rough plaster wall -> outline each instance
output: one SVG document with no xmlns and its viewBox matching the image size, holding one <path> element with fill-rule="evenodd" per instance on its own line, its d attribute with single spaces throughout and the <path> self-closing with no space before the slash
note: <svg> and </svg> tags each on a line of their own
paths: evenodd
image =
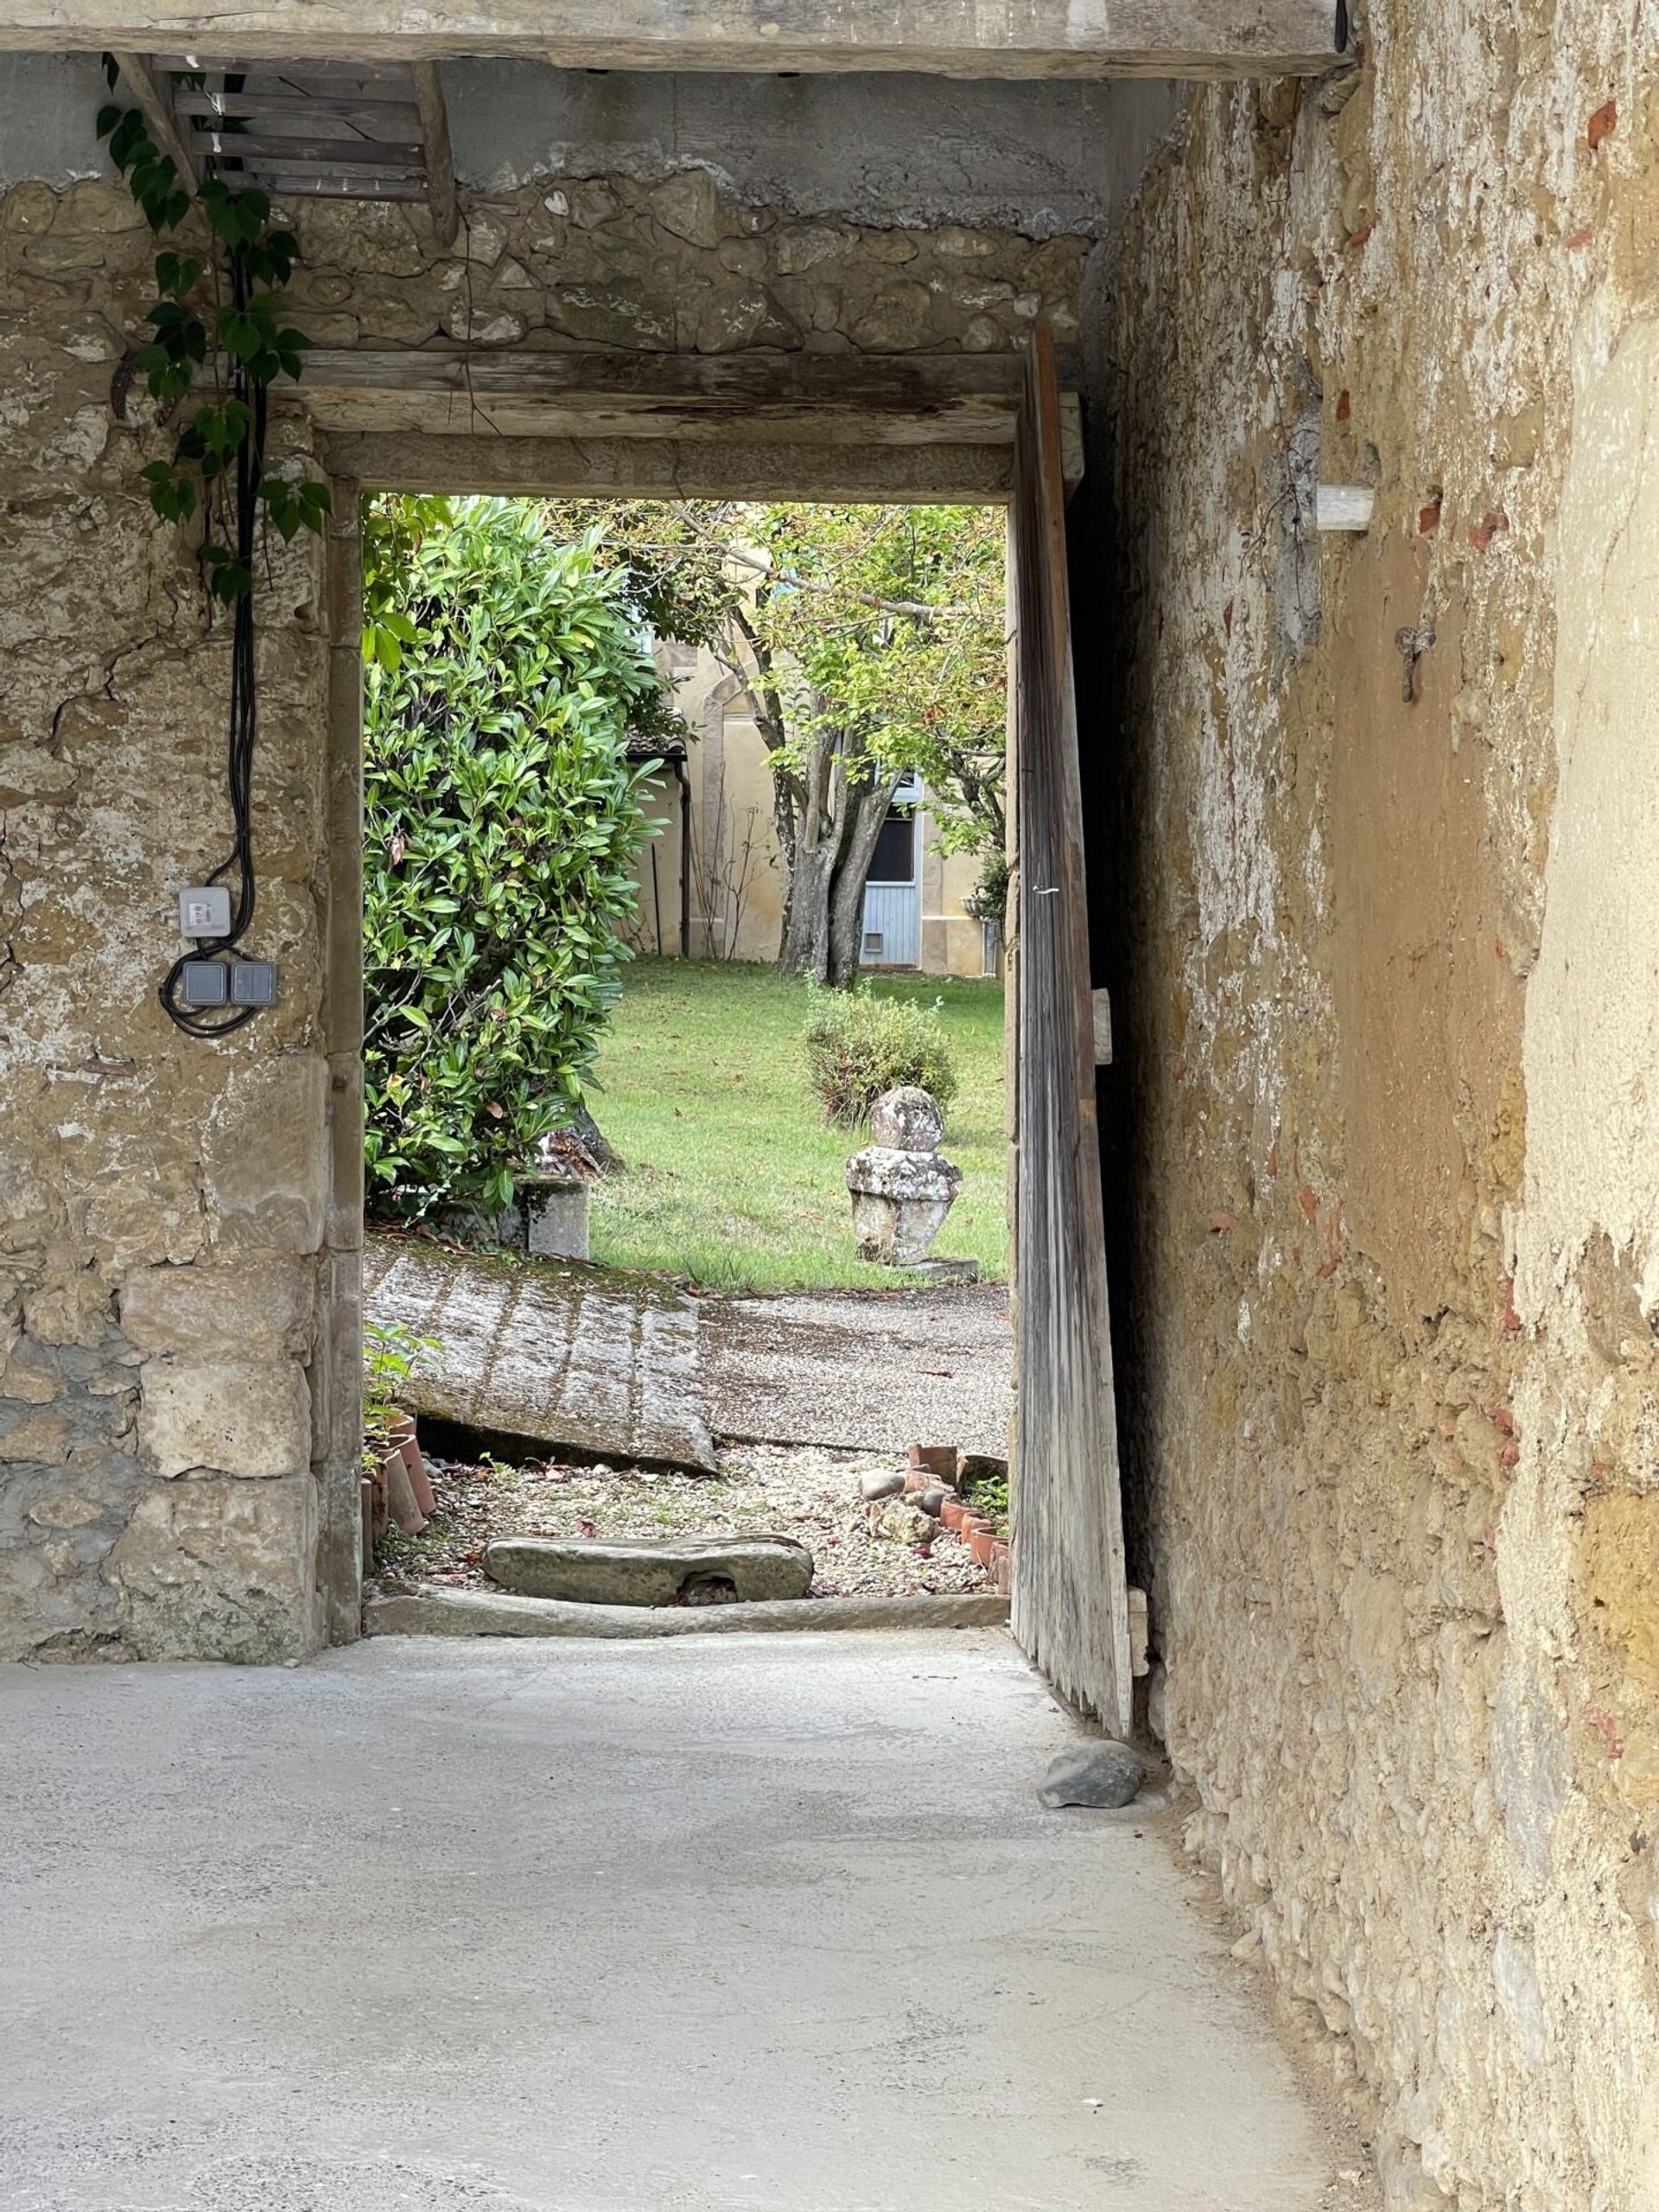
<svg viewBox="0 0 1659 2212">
<path fill-rule="evenodd" d="M 740 76 L 564 70 L 524 60 L 454 60 L 442 69 L 457 174 L 462 184 L 499 192 L 539 177 L 624 176 L 649 184 L 685 169 L 706 169 L 730 197 L 751 206 L 887 226 L 952 224 L 1010 228 L 1039 239 L 1068 232 L 1099 239 L 1109 235 L 1180 99 L 1180 87 L 1152 79 L 1092 84 L 963 82 L 922 75 Z M 96 56 L 0 55 L 0 184 L 32 177 L 60 184 L 105 171 L 85 129 L 86 111 L 103 96 Z"/>
<path fill-rule="evenodd" d="M 189 557 L 148 512 L 137 470 L 167 441 L 138 395 L 132 429 L 111 415 L 111 376 L 145 307 L 152 243 L 123 191 L 96 178 L 59 189 L 29 180 L 0 196 L 0 505 L 7 585 L 0 615 L 0 1284 L 6 1326 L 0 1401 L 0 1656 L 101 1650 L 254 1659 L 290 1656 L 351 1629 L 354 1509 L 349 1345 L 353 1070 L 335 1033 L 356 950 L 336 932 L 339 968 L 326 987 L 331 632 L 355 645 L 349 607 L 327 615 L 321 552 L 309 540 L 281 555 L 260 591 L 263 728 L 255 806 L 261 895 L 253 949 L 282 965 L 281 1005 L 223 1046 L 188 1042 L 168 1027 L 154 991 L 175 951 L 176 891 L 222 858 L 226 637 L 205 629 Z M 723 198 L 705 169 L 651 183 L 594 177 L 469 195 L 460 245 L 438 247 L 424 210 L 309 205 L 295 212 L 303 258 L 289 295 L 299 323 L 329 346 L 451 343 L 666 349 L 1011 350 L 1040 315 L 1075 333 L 1084 241 L 950 226 L 912 231 L 788 216 Z M 305 447 L 304 419 L 289 407 L 276 419 L 278 452 Z M 91 143 L 97 84 L 87 82 L 81 124 Z M 330 1098 L 341 1156 L 330 1168 Z"/>
<path fill-rule="evenodd" d="M 1128 227 L 1104 350 L 1122 410 L 1116 484 L 1126 607 L 1128 918 L 1118 952 L 1137 1205 L 1126 1454 L 1142 1498 L 1173 1755 L 1202 1794 L 1193 1827 L 1286 1984 L 1316 2007 L 1382 2108 L 1377 2140 L 1391 2202 L 1523 2212 L 1648 2212 L 1659 2200 L 1659 1161 L 1655 836 L 1659 830 L 1659 185 L 1652 164 L 1659 14 L 1581 0 L 1501 11 L 1388 0 L 1367 10 L 1357 82 L 1197 94 L 1185 143 L 1154 169 Z M 1317 404 L 1322 478 L 1377 488 L 1372 533 L 1317 545 L 1318 625 L 1286 602 L 1293 433 Z M 1433 629 L 1407 706 L 1396 631 Z"/>
</svg>

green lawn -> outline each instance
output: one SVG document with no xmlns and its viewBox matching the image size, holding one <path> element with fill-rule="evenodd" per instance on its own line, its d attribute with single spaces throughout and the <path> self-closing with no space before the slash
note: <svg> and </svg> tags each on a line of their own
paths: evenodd
<svg viewBox="0 0 1659 2212">
<path fill-rule="evenodd" d="M 893 1274 L 854 1257 L 844 1163 L 863 1136 L 830 1126 L 807 1085 L 800 1035 L 807 1014 L 805 987 L 755 964 L 647 959 L 631 965 L 600 1057 L 589 1105 L 627 1167 L 596 1187 L 592 1219 L 593 1257 L 610 1266 L 664 1272 L 700 1287 L 727 1291 L 893 1286 Z M 943 1018 L 956 1053 L 961 1087 L 950 1111 L 944 1151 L 963 1171 L 963 1186 L 935 1249 L 939 1256 L 974 1256 L 988 1277 L 1005 1274 L 1002 991 L 999 983 L 909 977 L 877 981 L 878 993 L 943 1001 Z"/>
</svg>

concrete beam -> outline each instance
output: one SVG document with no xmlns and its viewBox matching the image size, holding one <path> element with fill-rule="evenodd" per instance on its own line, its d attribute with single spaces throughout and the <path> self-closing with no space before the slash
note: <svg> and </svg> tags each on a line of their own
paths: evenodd
<svg viewBox="0 0 1659 2212">
<path fill-rule="evenodd" d="M 239 60 L 410 60 L 470 55 L 511 55 L 573 67 L 738 72 L 919 72 L 961 78 L 1252 77 L 1320 73 L 1334 66 L 1337 0 L 567 0 L 555 10 L 543 0 L 435 0 L 416 11 L 395 0 L 10 0 L 0 29 L 0 50 L 122 48 Z"/>
</svg>

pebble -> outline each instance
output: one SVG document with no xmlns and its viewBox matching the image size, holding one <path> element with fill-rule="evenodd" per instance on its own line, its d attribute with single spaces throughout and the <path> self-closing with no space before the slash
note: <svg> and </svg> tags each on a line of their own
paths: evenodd
<svg viewBox="0 0 1659 2212">
<path fill-rule="evenodd" d="M 903 1471 L 875 1471 L 862 1476 L 860 1485 L 861 1495 L 866 1501 L 875 1502 L 899 1495 L 905 1491 L 906 1478 Z"/>
<path fill-rule="evenodd" d="M 1038 1792 L 1041 1802 L 1048 1808 L 1078 1807 L 1117 1808 L 1130 1803 L 1145 1781 L 1146 1768 L 1139 1754 L 1129 1746 L 1110 1738 L 1088 1743 L 1056 1755 Z"/>
</svg>

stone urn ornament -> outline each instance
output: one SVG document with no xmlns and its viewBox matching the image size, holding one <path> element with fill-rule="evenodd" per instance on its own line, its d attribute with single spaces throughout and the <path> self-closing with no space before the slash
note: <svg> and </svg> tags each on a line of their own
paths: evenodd
<svg viewBox="0 0 1659 2212">
<path fill-rule="evenodd" d="M 961 1186 L 961 1171 L 941 1156 L 938 1148 L 944 1135 L 944 1113 L 932 1095 L 918 1086 L 904 1086 L 882 1094 L 870 1111 L 870 1142 L 849 1161 L 845 1178 L 851 1197 L 858 1256 L 867 1261 L 903 1268 L 923 1264 Z"/>
</svg>

